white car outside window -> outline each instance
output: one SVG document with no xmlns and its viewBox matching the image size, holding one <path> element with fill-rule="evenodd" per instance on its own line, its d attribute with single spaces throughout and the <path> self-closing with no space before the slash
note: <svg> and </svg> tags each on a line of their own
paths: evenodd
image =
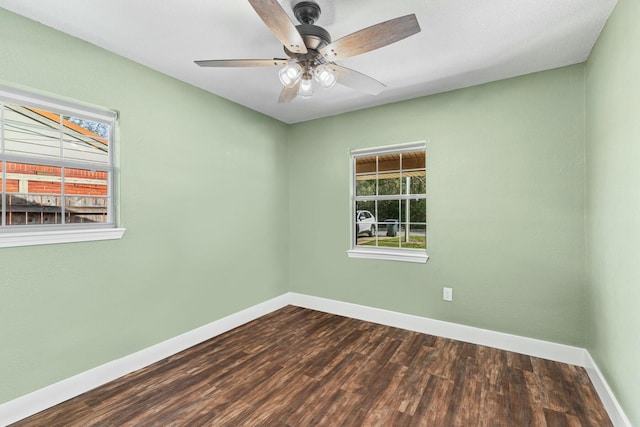
<svg viewBox="0 0 640 427">
<path fill-rule="evenodd" d="M 374 216 L 369 211 L 365 210 L 361 210 L 356 212 L 356 236 L 362 233 L 366 233 L 370 236 L 374 236 L 376 229 L 376 220 Z"/>
</svg>

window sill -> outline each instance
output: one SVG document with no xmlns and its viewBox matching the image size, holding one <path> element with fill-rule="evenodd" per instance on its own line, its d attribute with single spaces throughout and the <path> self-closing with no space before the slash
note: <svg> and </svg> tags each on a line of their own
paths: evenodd
<svg viewBox="0 0 640 427">
<path fill-rule="evenodd" d="M 355 248 L 355 249 L 346 250 L 348 257 L 353 258 L 378 259 L 396 261 L 419 263 L 426 263 L 429 257 L 426 253 L 419 251 L 398 249 L 394 250 L 367 249 L 363 248 Z"/>
<path fill-rule="evenodd" d="M 5 247 L 13 247 L 65 243 L 95 241 L 121 239 L 125 231 L 125 228 L 102 228 L 99 229 L 54 230 L 56 231 L 51 230 L 20 232 L 8 232 L 0 234 L 0 248 Z"/>
</svg>

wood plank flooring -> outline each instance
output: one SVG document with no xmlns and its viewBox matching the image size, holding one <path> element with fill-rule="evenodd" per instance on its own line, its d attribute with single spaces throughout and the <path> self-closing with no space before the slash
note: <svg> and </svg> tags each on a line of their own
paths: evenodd
<svg viewBox="0 0 640 427">
<path fill-rule="evenodd" d="M 480 426 L 603 427 L 612 425 L 584 369 L 578 367 L 495 349 L 384 326 L 296 307 L 289 306 L 19 422 L 14 426 L 353 426 L 428 426 L 433 427 Z"/>
</svg>

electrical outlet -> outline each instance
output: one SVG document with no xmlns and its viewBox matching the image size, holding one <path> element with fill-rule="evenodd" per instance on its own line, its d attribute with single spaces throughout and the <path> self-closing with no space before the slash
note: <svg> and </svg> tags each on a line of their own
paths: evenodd
<svg viewBox="0 0 640 427">
<path fill-rule="evenodd" d="M 452 288 L 447 287 L 443 287 L 443 300 L 452 302 L 453 300 L 453 292 Z"/>
</svg>

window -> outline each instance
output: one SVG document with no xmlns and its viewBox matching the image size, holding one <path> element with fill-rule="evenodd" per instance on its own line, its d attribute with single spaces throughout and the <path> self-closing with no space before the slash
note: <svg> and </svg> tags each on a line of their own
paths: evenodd
<svg viewBox="0 0 640 427">
<path fill-rule="evenodd" d="M 426 151 L 424 142 L 361 150 L 351 151 L 353 173 L 352 180 L 352 216 L 351 249 L 347 252 L 350 257 L 386 259 L 416 262 L 426 262 L 428 258 L 426 251 L 427 247 L 426 182 Z"/>
<path fill-rule="evenodd" d="M 116 228 L 114 182 L 113 141 L 116 113 L 109 111 L 86 107 L 0 86 L 0 176 L 1 198 L 0 223 L 0 247 L 120 238 L 125 230 Z"/>
</svg>

